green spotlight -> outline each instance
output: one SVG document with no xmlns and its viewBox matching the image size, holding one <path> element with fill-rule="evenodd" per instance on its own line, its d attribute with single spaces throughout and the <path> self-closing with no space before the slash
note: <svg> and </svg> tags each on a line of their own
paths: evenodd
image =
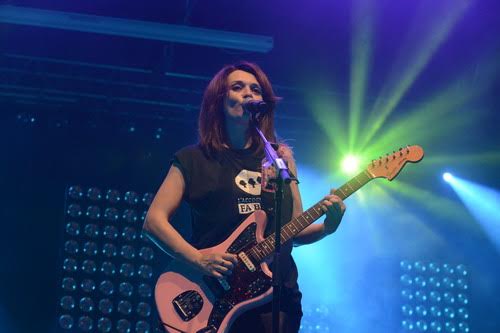
<svg viewBox="0 0 500 333">
<path fill-rule="evenodd" d="M 350 175 L 359 172 L 360 166 L 360 158 L 354 155 L 348 155 L 343 159 L 342 164 L 342 169 L 345 173 Z"/>
</svg>

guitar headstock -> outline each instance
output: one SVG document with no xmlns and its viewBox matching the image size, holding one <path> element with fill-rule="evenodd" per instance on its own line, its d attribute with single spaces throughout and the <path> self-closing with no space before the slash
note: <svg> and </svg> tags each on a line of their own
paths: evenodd
<svg viewBox="0 0 500 333">
<path fill-rule="evenodd" d="M 368 165 L 367 170 L 373 178 L 386 178 L 390 180 L 394 179 L 399 173 L 407 162 L 416 163 L 423 159 L 424 153 L 423 148 L 417 145 L 407 146 L 408 147 L 400 148 L 399 150 L 373 161 Z"/>
</svg>

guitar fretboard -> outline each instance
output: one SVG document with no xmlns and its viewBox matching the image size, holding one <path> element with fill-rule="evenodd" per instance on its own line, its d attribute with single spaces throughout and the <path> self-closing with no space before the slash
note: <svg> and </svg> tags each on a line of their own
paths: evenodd
<svg viewBox="0 0 500 333">
<path fill-rule="evenodd" d="M 322 216 L 324 213 L 321 207 L 321 201 L 320 201 L 299 216 L 293 219 L 281 228 L 281 245 L 288 241 Z M 365 170 L 343 185 L 333 193 L 338 196 L 343 200 L 348 197 L 371 180 L 373 178 L 367 170 Z M 252 247 L 247 253 L 249 255 L 258 263 L 273 253 L 275 246 L 275 237 L 274 233 L 267 237 L 261 242 Z"/>
</svg>

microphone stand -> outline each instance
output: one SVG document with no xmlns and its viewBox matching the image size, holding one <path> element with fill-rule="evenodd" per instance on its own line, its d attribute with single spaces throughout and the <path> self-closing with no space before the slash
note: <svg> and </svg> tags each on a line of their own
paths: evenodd
<svg viewBox="0 0 500 333">
<path fill-rule="evenodd" d="M 251 120 L 254 125 L 256 130 L 264 142 L 264 146 L 267 162 L 275 166 L 277 172 L 275 181 L 277 185 L 275 193 L 275 237 L 274 241 L 275 245 L 275 249 L 273 257 L 273 273 L 272 282 L 273 290 L 272 313 L 272 333 L 279 333 L 279 319 L 280 307 L 281 285 L 280 259 L 281 249 L 281 226 L 283 191 L 284 183 L 289 184 L 291 181 L 297 179 L 291 176 L 285 163 L 277 154 L 275 150 L 258 127 L 255 113 L 251 113 Z"/>
</svg>

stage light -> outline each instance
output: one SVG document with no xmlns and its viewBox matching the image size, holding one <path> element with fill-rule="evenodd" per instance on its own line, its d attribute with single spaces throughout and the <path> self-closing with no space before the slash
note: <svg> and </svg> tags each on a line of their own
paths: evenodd
<svg viewBox="0 0 500 333">
<path fill-rule="evenodd" d="M 91 241 L 88 241 L 84 243 L 83 249 L 83 253 L 88 256 L 93 256 L 97 255 L 98 251 L 98 246 L 95 242 Z"/>
<path fill-rule="evenodd" d="M 119 217 L 119 213 L 117 209 L 113 207 L 110 207 L 105 209 L 104 218 L 109 221 L 112 222 L 118 221 Z"/>
<path fill-rule="evenodd" d="M 459 318 L 463 320 L 467 320 L 469 318 L 469 314 L 467 310 L 464 308 L 460 308 L 457 310 L 457 314 Z"/>
<path fill-rule="evenodd" d="M 431 321 L 430 327 L 430 331 L 433 332 L 440 332 L 442 331 L 442 327 L 441 323 L 434 321 L 432 323 Z"/>
<path fill-rule="evenodd" d="M 89 206 L 86 211 L 86 216 L 93 220 L 99 219 L 101 215 L 100 208 L 97 206 L 91 205 L 93 206 Z"/>
<path fill-rule="evenodd" d="M 359 172 L 360 166 L 360 161 L 359 157 L 352 155 L 348 155 L 343 159 L 342 164 L 342 170 L 347 174 L 351 175 Z"/>
<path fill-rule="evenodd" d="M 422 320 L 418 320 L 415 325 L 418 331 L 422 332 L 427 331 L 428 326 L 426 321 Z"/>
<path fill-rule="evenodd" d="M 124 277 L 128 278 L 133 276 L 134 274 L 134 267 L 132 264 L 128 263 L 123 263 L 120 268 L 120 274 Z"/>
<path fill-rule="evenodd" d="M 131 303 L 125 300 L 120 300 L 117 306 L 117 311 L 122 314 L 125 315 L 129 315 L 132 311 L 132 307 Z"/>
<path fill-rule="evenodd" d="M 97 238 L 99 235 L 99 229 L 97 225 L 95 224 L 86 224 L 84 228 L 84 233 L 87 237 L 92 238 Z"/>
<path fill-rule="evenodd" d="M 103 246 L 102 250 L 102 254 L 107 257 L 109 258 L 114 257 L 116 256 L 118 251 L 115 245 L 111 243 L 105 243 Z"/>
<path fill-rule="evenodd" d="M 457 329 L 462 321 L 464 329 L 467 327 L 468 312 L 464 306 L 468 303 L 467 296 L 463 293 L 455 294 L 454 291 L 461 286 L 466 285 L 465 279 L 462 278 L 455 280 L 457 276 L 463 277 L 464 272 L 468 271 L 464 264 L 452 265 L 448 263 L 440 264 L 434 262 L 427 264 L 417 261 L 413 266 L 413 271 L 408 272 L 405 265 L 399 265 L 402 272 L 406 272 L 400 280 L 403 287 L 401 294 L 403 303 L 402 311 L 403 317 L 403 321 L 416 320 L 413 329 L 403 326 L 404 330 L 414 330 L 422 332 L 428 330 L 432 332 L 457 332 Z M 432 320 L 429 324 L 424 320 Z M 412 293 L 415 297 L 409 297 Z M 423 287 L 430 287 L 430 290 Z M 424 288 L 420 289 L 415 290 L 415 288 Z M 411 281 L 414 283 L 407 283 Z"/>
<path fill-rule="evenodd" d="M 116 326 L 118 332 L 121 333 L 127 333 L 131 331 L 131 325 L 129 321 L 125 319 L 119 319 Z"/>
<path fill-rule="evenodd" d="M 401 292 L 401 295 L 403 299 L 407 301 L 411 301 L 412 300 L 414 296 L 411 291 L 407 289 L 403 289 Z"/>
<path fill-rule="evenodd" d="M 466 333 L 470 332 L 469 325 L 468 327 L 467 323 L 461 322 L 458 325 L 458 331 L 461 332 Z"/>
<path fill-rule="evenodd" d="M 101 313 L 105 314 L 109 314 L 113 312 L 113 304 L 110 299 L 104 298 L 106 299 L 101 299 L 98 306 Z"/>
<path fill-rule="evenodd" d="M 76 281 L 72 278 L 68 277 L 64 277 L 66 278 L 63 278 L 62 285 L 63 290 L 68 291 L 75 291 L 77 287 Z"/>
<path fill-rule="evenodd" d="M 145 317 L 146 317 L 150 316 L 151 312 L 151 308 L 149 304 L 144 302 L 140 302 L 137 307 L 137 312 L 140 316 Z"/>
<path fill-rule="evenodd" d="M 153 267 L 149 265 L 155 256 L 154 249 L 146 245 L 149 241 L 137 232 L 143 222 L 137 218 L 138 211 L 144 215 L 153 195 L 149 193 L 139 194 L 133 191 L 124 192 L 123 197 L 117 189 L 106 190 L 106 200 L 102 200 L 101 190 L 95 186 L 84 190 L 81 186 L 70 186 L 67 191 L 65 214 L 64 235 L 62 248 L 67 257 L 63 258 L 62 268 L 64 273 L 62 279 L 59 311 L 58 315 L 60 328 L 66 330 L 76 329 L 86 332 L 94 331 L 105 332 L 130 332 L 133 328 L 138 332 L 149 332 L 154 324 L 150 323 L 151 303 L 153 294 L 152 287 L 144 281 L 153 278 Z"/>
<path fill-rule="evenodd" d="M 435 274 L 441 273 L 440 272 L 441 270 L 438 264 L 434 263 L 429 263 L 428 268 L 430 272 L 430 273 Z"/>
<path fill-rule="evenodd" d="M 151 266 L 147 265 L 141 265 L 138 270 L 138 272 L 137 272 L 140 277 L 144 279 L 149 279 L 152 277 L 153 273 Z"/>
<path fill-rule="evenodd" d="M 455 298 L 453 294 L 449 292 L 445 292 L 443 295 L 443 298 L 444 302 L 449 303 L 447 304 L 453 305 L 455 302 Z"/>
<path fill-rule="evenodd" d="M 428 281 L 429 286 L 433 288 L 439 288 L 441 286 L 441 282 L 440 281 L 437 277 L 433 276 L 431 276 Z"/>
<path fill-rule="evenodd" d="M 124 209 L 123 218 L 124 220 L 129 223 L 133 223 L 137 221 L 137 212 L 133 209 L 126 209 L 125 211 Z"/>
<path fill-rule="evenodd" d="M 80 299 L 79 304 L 79 308 L 84 312 L 91 312 L 94 308 L 94 304 L 91 298 L 89 297 L 84 297 Z"/>
<path fill-rule="evenodd" d="M 128 297 L 132 296 L 133 290 L 133 285 L 127 282 L 121 282 L 119 286 L 119 293 L 124 297 Z"/>
<path fill-rule="evenodd" d="M 79 186 L 71 186 L 68 190 L 68 196 L 73 199 L 78 200 L 82 198 L 83 196 L 83 191 L 81 187 Z"/>
<path fill-rule="evenodd" d="M 63 309 L 69 311 L 75 308 L 75 302 L 73 297 L 71 296 L 65 296 L 61 298 L 60 305 Z"/>
<path fill-rule="evenodd" d="M 124 196 L 124 201 L 130 205 L 134 205 L 138 203 L 139 201 L 139 197 L 137 193 L 133 191 L 127 191 Z"/>
<path fill-rule="evenodd" d="M 78 31 L 109 35 L 122 36 L 170 42 L 199 45 L 220 48 L 267 53 L 273 48 L 273 38 L 266 36 L 201 28 L 185 25 L 178 25 L 110 17 L 68 12 L 57 11 L 7 5 L 1 5 L 0 10 L 0 22 L 15 24 L 39 26 L 44 27 Z"/>
<path fill-rule="evenodd" d="M 102 199 L 102 193 L 100 189 L 96 187 L 92 187 L 88 189 L 87 194 L 88 199 L 89 199 L 92 201 L 98 201 Z"/>
<path fill-rule="evenodd" d="M 64 244 L 64 248 L 67 253 L 71 254 L 75 254 L 79 252 L 79 246 L 77 242 L 73 240 L 69 240 Z"/>
<path fill-rule="evenodd" d="M 87 293 L 89 293 L 93 292 L 96 288 L 95 282 L 91 279 L 85 279 L 81 282 L 80 286 L 83 291 Z"/>
<path fill-rule="evenodd" d="M 423 306 L 421 305 L 417 305 L 415 309 L 415 313 L 419 316 L 423 317 L 427 316 L 427 309 Z"/>
<path fill-rule="evenodd" d="M 138 292 L 139 296 L 143 298 L 147 298 L 151 297 L 152 293 L 152 288 L 146 283 L 141 283 L 138 288 Z"/>
<path fill-rule="evenodd" d="M 128 227 L 128 226 L 124 228 L 122 232 L 122 238 L 126 239 L 125 240 L 130 242 L 131 241 L 135 240 L 137 236 L 137 232 L 136 231 L 133 227 Z"/>
<path fill-rule="evenodd" d="M 118 229 L 114 226 L 110 225 L 106 225 L 104 228 L 103 232 L 103 236 L 108 239 L 113 240 L 117 238 L 118 236 Z"/>
<path fill-rule="evenodd" d="M 463 305 L 467 305 L 468 303 L 468 298 L 464 295 L 466 294 L 460 293 L 457 296 L 457 301 Z"/>
<path fill-rule="evenodd" d="M 443 175 L 443 179 L 448 182 L 452 181 L 453 179 L 453 175 L 451 173 L 445 172 Z"/>
<path fill-rule="evenodd" d="M 75 259 L 71 258 L 66 258 L 63 263 L 63 269 L 68 272 L 76 272 L 78 268 L 77 262 Z"/>
<path fill-rule="evenodd" d="M 105 274 L 107 276 L 111 276 L 115 274 L 116 273 L 116 269 L 115 265 L 112 262 L 106 261 L 102 263 L 101 268 L 101 272 Z"/>
<path fill-rule="evenodd" d="M 139 252 L 139 257 L 146 261 L 149 261 L 153 259 L 154 255 L 154 251 L 149 247 L 142 247 Z"/>
<path fill-rule="evenodd" d="M 72 236 L 78 236 L 80 232 L 80 226 L 78 223 L 74 222 L 68 222 L 66 225 L 66 233 L 67 233 Z"/>
<path fill-rule="evenodd" d="M 66 314 L 59 316 L 59 325 L 64 329 L 68 329 L 68 330 L 72 328 L 74 324 L 74 320 L 72 316 L 67 314 Z"/>
<path fill-rule="evenodd" d="M 99 286 L 99 291 L 105 295 L 108 296 L 112 295 L 114 292 L 114 287 L 113 283 L 108 280 L 105 280 L 101 282 Z"/>
<path fill-rule="evenodd" d="M 429 311 L 431 316 L 437 318 L 441 317 L 442 315 L 442 313 L 440 307 L 434 305 L 430 307 L 430 311 Z"/>
<path fill-rule="evenodd" d="M 400 261 L 400 267 L 403 271 L 407 271 L 408 272 L 412 270 L 412 266 L 410 262 L 408 261 L 402 260 L 404 261 Z"/>
<path fill-rule="evenodd" d="M 454 323 L 452 322 L 447 321 L 446 323 L 445 321 L 445 332 L 449 332 L 452 333 L 456 332 L 456 327 Z"/>
<path fill-rule="evenodd" d="M 137 322 L 135 328 L 136 333 L 146 333 L 151 331 L 151 326 L 145 321 L 141 320 Z"/>
<path fill-rule="evenodd" d="M 93 319 L 88 316 L 83 316 L 79 318 L 78 322 L 78 326 L 82 331 L 87 332 L 91 331 L 93 327 Z"/>
<path fill-rule="evenodd" d="M 413 312 L 413 308 L 410 305 L 406 304 L 404 305 L 403 305 L 401 309 L 403 314 L 403 315 L 408 316 L 412 316 L 414 311 Z"/>
<path fill-rule="evenodd" d="M 451 307 L 445 307 L 443 311 L 444 316 L 450 319 L 453 319 L 455 316 L 455 312 L 453 308 Z"/>
<path fill-rule="evenodd" d="M 110 332 L 112 328 L 112 323 L 110 319 L 105 317 L 101 317 L 98 321 L 97 327 L 98 327 L 99 332 L 104 332 L 102 333 Z"/>
<path fill-rule="evenodd" d="M 435 291 L 431 291 L 429 295 L 430 296 L 430 300 L 435 303 L 437 303 L 441 302 L 441 294 L 439 292 Z"/>
<path fill-rule="evenodd" d="M 82 210 L 80 205 L 78 204 L 72 204 L 68 206 L 67 214 L 73 217 L 78 217 L 82 215 Z"/>
<path fill-rule="evenodd" d="M 82 271 L 83 271 L 88 274 L 92 274 L 96 272 L 97 271 L 97 267 L 96 263 L 92 260 L 87 259 L 83 261 L 82 266 Z"/>
<path fill-rule="evenodd" d="M 401 324 L 402 324 L 403 329 L 410 331 L 414 329 L 414 324 L 412 320 L 406 319 L 404 320 L 403 320 Z"/>
<path fill-rule="evenodd" d="M 116 204 L 121 200 L 120 193 L 118 190 L 113 189 L 109 189 L 106 194 L 106 200 L 107 200 L 112 204 Z"/>
<path fill-rule="evenodd" d="M 154 197 L 154 194 L 149 192 L 147 193 L 145 193 L 142 198 L 142 202 L 146 205 L 149 206 L 151 203 Z"/>
<path fill-rule="evenodd" d="M 415 293 L 415 299 L 420 302 L 423 303 L 425 303 L 427 300 L 427 296 L 425 292 L 421 290 L 417 290 Z"/>
<path fill-rule="evenodd" d="M 427 285 L 426 280 L 426 279 L 421 276 L 416 276 L 414 280 L 414 282 L 415 286 L 423 288 Z"/>
</svg>

